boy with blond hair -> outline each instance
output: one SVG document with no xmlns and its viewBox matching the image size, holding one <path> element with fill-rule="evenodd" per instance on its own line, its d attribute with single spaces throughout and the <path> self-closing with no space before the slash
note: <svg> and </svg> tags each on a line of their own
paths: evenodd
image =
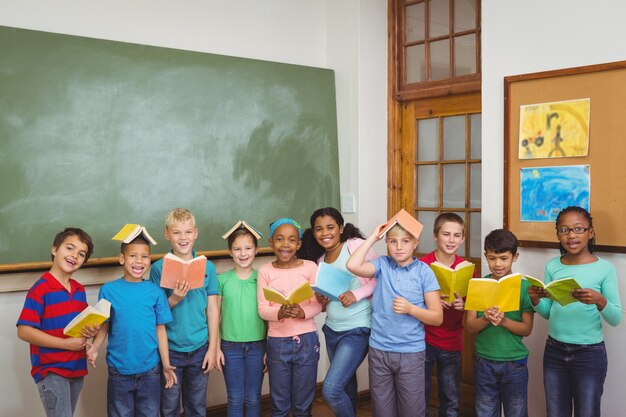
<svg viewBox="0 0 626 417">
<path fill-rule="evenodd" d="M 369 376 L 373 415 L 377 417 L 394 417 L 425 416 L 424 377 L 424 363 L 425 357 L 424 324 L 437 326 L 441 324 L 443 317 L 439 294 L 439 285 L 431 269 L 412 255 L 419 244 L 419 236 L 413 236 L 398 224 L 388 231 L 385 239 L 389 256 L 382 256 L 372 261 L 366 261 L 366 254 L 377 241 L 386 224 L 378 226 L 359 248 L 351 255 L 346 267 L 357 276 L 379 278 L 373 294 L 372 309 L 372 321 L 369 352 Z"/>
<path fill-rule="evenodd" d="M 164 289 L 174 320 L 166 325 L 169 344 L 170 363 L 176 368 L 178 384 L 170 389 L 162 389 L 161 413 L 162 417 L 179 417 L 181 397 L 186 417 L 206 416 L 206 395 L 209 371 L 214 368 L 221 370 L 221 364 L 216 361 L 219 341 L 219 312 L 217 300 L 218 286 L 215 265 L 207 260 L 204 284 L 201 288 L 190 289 L 187 281 L 177 280 L 174 289 Z M 183 260 L 190 260 L 197 257 L 193 247 L 198 234 L 195 218 L 189 209 L 175 208 L 168 213 L 165 219 L 164 237 L 171 243 L 171 252 Z M 153 264 L 150 273 L 150 280 L 160 286 L 163 263 L 162 259 Z"/>
<path fill-rule="evenodd" d="M 459 294 L 455 292 L 453 303 L 447 303 L 448 294 L 441 294 L 441 303 L 443 307 L 443 323 L 439 326 L 425 325 L 426 354 L 425 371 L 425 397 L 427 410 L 431 389 L 431 377 L 433 369 L 436 363 L 439 400 L 439 416 L 446 417 L 456 417 L 460 415 L 460 396 L 461 352 L 463 348 L 463 330 L 464 300 Z M 452 269 L 465 260 L 456 254 L 465 239 L 464 220 L 455 213 L 445 212 L 438 215 L 434 222 L 433 233 L 433 238 L 437 246 L 435 250 L 419 259 L 428 265 L 436 261 Z M 474 277 L 478 276 L 474 270 Z"/>
<path fill-rule="evenodd" d="M 84 287 L 71 277 L 90 257 L 94 248 L 91 237 L 80 228 L 66 228 L 55 236 L 51 249 L 52 259 L 52 267 L 30 288 L 17 323 L 17 334 L 19 338 L 29 343 L 32 368 L 31 374 L 37 384 L 47 417 L 65 417 L 73 415 L 87 370 L 85 347 L 88 339 L 96 334 L 99 327 L 85 326 L 79 338 L 64 336 L 63 328 L 77 315 L 88 306 Z"/>
</svg>

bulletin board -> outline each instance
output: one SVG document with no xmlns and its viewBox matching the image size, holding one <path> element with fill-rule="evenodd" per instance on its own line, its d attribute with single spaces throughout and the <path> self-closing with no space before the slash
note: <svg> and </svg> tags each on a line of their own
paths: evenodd
<svg viewBox="0 0 626 417">
<path fill-rule="evenodd" d="M 534 168 L 538 171 L 574 166 L 588 166 L 590 186 L 588 202 L 596 234 L 596 249 L 601 251 L 626 253 L 626 236 L 623 225 L 626 214 L 626 196 L 623 185 L 626 178 L 626 141 L 623 136 L 626 131 L 626 61 L 504 77 L 504 137 L 505 141 L 504 168 L 504 226 L 518 236 L 521 246 L 549 247 L 558 248 L 554 221 L 527 221 L 522 219 L 522 203 L 527 207 L 532 207 L 535 201 L 526 199 L 522 202 L 521 172 Z M 589 98 L 588 141 L 588 150 L 581 155 L 524 159 L 522 143 L 527 144 L 520 136 L 520 107 L 530 105 L 580 100 Z M 555 147 L 557 142 L 554 136 L 542 138 L 544 145 Z M 540 137 L 543 133 L 537 130 L 536 137 Z"/>
</svg>

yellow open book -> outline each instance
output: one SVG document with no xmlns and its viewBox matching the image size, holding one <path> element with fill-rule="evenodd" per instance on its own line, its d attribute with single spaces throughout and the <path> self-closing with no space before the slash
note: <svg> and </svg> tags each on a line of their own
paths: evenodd
<svg viewBox="0 0 626 417">
<path fill-rule="evenodd" d="M 454 300 L 454 293 L 456 292 L 463 297 L 467 296 L 468 285 L 474 274 L 475 265 L 473 263 L 466 261 L 461 262 L 454 268 L 449 267 L 437 261 L 430 263 L 431 268 L 435 274 L 440 286 L 440 294 L 449 296 L 446 301 L 451 304 Z"/>
<path fill-rule="evenodd" d="M 285 294 L 282 292 L 271 287 L 264 287 L 263 290 L 264 296 L 267 301 L 282 304 L 298 304 L 309 299 L 315 295 L 309 281 L 304 281 L 294 288 L 289 294 Z"/>
<path fill-rule="evenodd" d="M 110 316 L 111 303 L 105 299 L 101 299 L 95 306 L 88 306 L 72 320 L 68 324 L 64 329 L 64 334 L 71 337 L 81 337 L 80 333 L 84 326 L 96 324 L 99 325 L 105 322 Z"/>
<path fill-rule="evenodd" d="M 235 225 L 224 234 L 222 236 L 223 239 L 228 239 L 229 236 L 236 230 L 240 228 L 244 228 L 251 232 L 256 238 L 257 240 L 262 238 L 262 233 L 260 232 L 245 221 L 243 220 L 239 220 Z"/>
<path fill-rule="evenodd" d="M 516 311 L 520 309 L 520 295 L 522 275 L 518 273 L 505 276 L 498 280 L 491 278 L 474 278 L 469 281 L 465 310 L 484 311 L 494 306 L 498 306 L 502 312 Z"/>
<path fill-rule="evenodd" d="M 564 278 L 553 281 L 547 284 L 545 284 L 541 281 L 531 276 L 525 275 L 525 278 L 531 286 L 539 287 L 545 289 L 549 293 L 549 298 L 557 302 L 563 306 L 579 301 L 572 296 L 572 289 L 582 288 L 580 286 L 574 278 Z"/>
<path fill-rule="evenodd" d="M 124 243 L 129 243 L 138 236 L 141 235 L 150 243 L 155 246 L 157 243 L 148 232 L 145 227 L 137 224 L 127 224 L 111 239 L 114 240 L 121 241 Z"/>
</svg>

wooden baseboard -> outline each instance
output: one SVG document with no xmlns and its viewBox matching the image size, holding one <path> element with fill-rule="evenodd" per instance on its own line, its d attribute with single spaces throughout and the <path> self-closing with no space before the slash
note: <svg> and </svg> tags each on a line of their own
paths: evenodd
<svg viewBox="0 0 626 417">
<path fill-rule="evenodd" d="M 227 404 L 220 404 L 212 407 L 208 407 L 206 417 L 222 417 L 226 415 L 227 411 Z M 370 395 L 369 390 L 359 391 L 357 400 L 358 404 L 365 404 L 370 402 Z M 269 394 L 267 394 L 262 396 L 261 407 L 263 411 L 268 411 L 270 408 L 270 398 Z M 316 386 L 316 397 L 322 397 L 322 382 L 318 382 Z"/>
</svg>

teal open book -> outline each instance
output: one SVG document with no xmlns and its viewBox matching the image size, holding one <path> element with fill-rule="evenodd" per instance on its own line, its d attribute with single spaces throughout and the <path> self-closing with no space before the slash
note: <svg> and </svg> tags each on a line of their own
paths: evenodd
<svg viewBox="0 0 626 417">
<path fill-rule="evenodd" d="M 350 283 L 354 276 L 350 273 L 326 263 L 322 262 L 318 267 L 315 283 L 312 287 L 315 292 L 327 297 L 334 301 L 338 301 L 338 297 L 345 292 L 349 290 Z"/>
</svg>

